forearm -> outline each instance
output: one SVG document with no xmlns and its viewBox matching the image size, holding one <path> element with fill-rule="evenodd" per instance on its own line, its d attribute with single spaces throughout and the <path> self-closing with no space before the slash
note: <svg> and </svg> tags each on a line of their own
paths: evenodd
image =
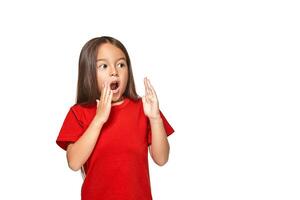
<svg viewBox="0 0 300 200">
<path fill-rule="evenodd" d="M 96 114 L 94 118 L 91 122 L 89 126 L 80 138 L 74 143 L 69 145 L 67 149 L 67 156 L 68 164 L 71 169 L 75 171 L 79 170 L 83 164 L 87 161 L 94 148 L 101 130 L 104 123 L 102 123 L 99 119 L 97 115 Z"/>
<path fill-rule="evenodd" d="M 169 148 L 170 150 L 169 143 L 167 137 L 167 135 L 161 117 L 157 117 L 159 118 L 151 119 L 150 118 L 150 123 L 152 135 L 151 150 L 151 155 L 153 159 L 157 164 L 161 166 L 165 164 L 168 160 L 169 154 Z"/>
</svg>

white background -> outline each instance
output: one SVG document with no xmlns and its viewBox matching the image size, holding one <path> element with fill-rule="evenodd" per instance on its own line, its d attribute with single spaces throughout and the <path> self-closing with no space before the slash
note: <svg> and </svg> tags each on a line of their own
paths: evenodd
<svg viewBox="0 0 300 200">
<path fill-rule="evenodd" d="M 129 1 L 109 1 L 110 3 L 99 1 L 55 1 L 0 1 L 0 54 L 1 58 L 0 77 L 1 101 L 0 105 L 1 135 L 0 146 L 1 158 L 0 199 L 80 199 L 80 192 L 82 181 L 80 171 L 74 172 L 68 168 L 65 152 L 56 145 L 55 140 L 69 108 L 75 101 L 78 61 L 81 48 L 91 38 L 106 35 L 112 36 L 120 40 L 127 48 L 131 57 L 136 85 L 139 94 L 144 95 L 143 77 L 148 76 L 157 92 L 161 109 L 175 130 L 174 134 L 168 137 L 171 149 L 168 163 L 162 167 L 156 166 L 149 156 L 153 199 L 158 200 L 185 199 L 190 200 L 239 199 L 300 199 L 300 163 L 299 159 L 300 81 L 299 76 L 300 56 L 300 8 L 296 1 L 213 1 Z"/>
</svg>

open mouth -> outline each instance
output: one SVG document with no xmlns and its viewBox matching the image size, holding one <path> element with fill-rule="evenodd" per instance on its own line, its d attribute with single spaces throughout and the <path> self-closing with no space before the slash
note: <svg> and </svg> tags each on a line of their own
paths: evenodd
<svg viewBox="0 0 300 200">
<path fill-rule="evenodd" d="M 111 83 L 110 86 L 111 90 L 117 90 L 118 89 L 120 84 L 119 83 L 118 81 L 115 81 Z"/>
</svg>

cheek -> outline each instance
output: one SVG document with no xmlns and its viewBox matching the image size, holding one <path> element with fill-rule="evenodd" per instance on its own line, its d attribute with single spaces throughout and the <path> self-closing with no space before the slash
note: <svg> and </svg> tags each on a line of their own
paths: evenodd
<svg viewBox="0 0 300 200">
<path fill-rule="evenodd" d="M 102 87 L 106 79 L 106 77 L 98 73 L 97 76 L 97 82 L 99 89 Z"/>
<path fill-rule="evenodd" d="M 126 86 L 127 88 L 128 80 L 127 79 L 124 79 L 124 83 L 123 88 L 125 92 Z"/>
<path fill-rule="evenodd" d="M 125 89 L 128 83 L 128 75 L 126 74 L 125 73 L 122 77 L 123 80 L 122 80 L 124 84 L 123 85 L 124 89 Z"/>
</svg>

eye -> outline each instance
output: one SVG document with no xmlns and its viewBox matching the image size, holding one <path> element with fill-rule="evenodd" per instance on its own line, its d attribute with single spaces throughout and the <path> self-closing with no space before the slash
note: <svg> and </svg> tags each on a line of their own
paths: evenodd
<svg viewBox="0 0 300 200">
<path fill-rule="evenodd" d="M 127 65 L 124 63 L 119 63 L 117 66 L 121 68 L 125 67 Z"/>
<path fill-rule="evenodd" d="M 100 64 L 102 65 L 99 65 L 98 69 L 99 67 L 102 71 L 103 70 L 107 68 L 107 65 L 105 64 Z"/>
</svg>

